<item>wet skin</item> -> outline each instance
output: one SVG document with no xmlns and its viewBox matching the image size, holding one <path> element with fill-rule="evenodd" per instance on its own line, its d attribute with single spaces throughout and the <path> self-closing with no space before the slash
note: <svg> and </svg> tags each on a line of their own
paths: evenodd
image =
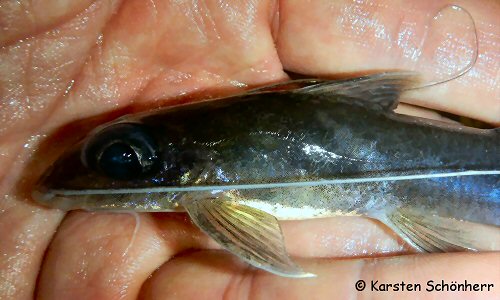
<svg viewBox="0 0 500 300">
<path fill-rule="evenodd" d="M 267 92 L 265 87 L 258 93 L 224 98 L 193 104 L 170 107 L 122 117 L 95 129 L 83 140 L 57 160 L 41 179 L 36 189 L 42 203 L 54 208 L 95 210 L 130 209 L 141 211 L 170 211 L 179 209 L 179 199 L 191 193 L 128 194 L 127 190 L 154 188 L 211 186 L 232 185 L 303 182 L 334 179 L 383 177 L 414 174 L 431 174 L 472 170 L 489 171 L 500 170 L 500 133 L 492 129 L 479 129 L 394 113 L 392 107 L 397 105 L 398 98 L 386 98 L 376 101 L 373 91 L 368 99 L 347 97 L 330 93 L 311 94 L 295 91 Z M 500 201 L 500 175 L 485 175 L 481 176 L 424 179 L 392 182 L 377 182 L 316 187 L 241 190 L 237 193 L 244 199 L 299 209 L 303 207 L 324 211 L 314 217 L 351 214 L 369 214 L 375 210 L 408 205 L 431 208 L 441 216 L 482 223 L 499 225 Z M 274 215 L 279 219 L 309 219 L 305 212 L 301 215 Z M 123 153 L 138 160 L 121 160 Z M 60 190 L 66 197 L 57 197 Z M 72 191 L 81 195 L 71 196 Z M 95 195 L 86 195 L 87 190 Z"/>
<path fill-rule="evenodd" d="M 32 152 L 45 135 L 67 123 L 127 106 L 141 109 L 160 99 L 207 90 L 213 93 L 236 91 L 235 82 L 256 85 L 286 79 L 283 68 L 310 75 L 395 68 L 406 62 L 401 48 L 395 47 L 387 54 L 384 44 L 352 31 L 326 31 L 323 24 L 332 24 L 332 14 L 356 14 L 373 17 L 376 12 L 391 33 L 396 36 L 408 22 L 398 23 L 400 17 L 408 21 L 431 12 L 441 3 L 415 1 L 416 10 L 408 10 L 397 3 L 376 1 L 381 6 L 341 2 L 331 9 L 327 3 L 312 7 L 288 1 L 280 7 L 279 27 L 271 31 L 275 8 L 264 2 L 253 10 L 236 6 L 237 15 L 212 3 L 198 9 L 210 9 L 208 15 L 184 12 L 195 10 L 188 5 L 180 7 L 160 1 L 148 6 L 131 1 L 113 4 L 97 2 L 87 9 L 85 1 L 49 10 L 49 4 L 39 11 L 52 12 L 51 16 L 29 17 L 22 11 L 8 11 L 8 5 L 2 6 L 0 15 L 7 31 L 2 33 L 0 92 L 2 103 L 1 166 L 2 191 L 5 196 L 0 203 L 0 295 L 19 299 L 31 297 L 35 291 L 40 298 L 81 296 L 133 298 L 139 294 L 145 297 L 194 296 L 202 290 L 209 296 L 300 296 L 315 293 L 320 297 L 354 295 L 354 282 L 361 277 L 395 281 L 403 280 L 424 282 L 431 278 L 455 280 L 465 278 L 481 282 L 498 282 L 500 258 L 497 253 L 409 256 L 393 259 L 337 260 L 330 257 L 373 254 L 377 256 L 384 252 L 405 252 L 398 240 L 379 225 L 365 219 L 347 218 L 318 220 L 284 224 L 284 234 L 291 253 L 305 258 L 299 262 L 320 276 L 316 281 L 291 281 L 249 269 L 222 252 L 200 251 L 184 253 L 186 249 L 209 249 L 215 246 L 182 216 L 143 214 L 138 235 L 126 256 L 122 256 L 130 240 L 135 220 L 128 215 L 73 212 L 69 214 L 36 206 L 15 189 L 19 182 L 32 182 L 46 166 L 23 172 Z M 476 18 L 482 46 L 476 76 L 470 75 L 461 80 L 411 98 L 418 103 L 500 124 L 496 62 L 499 6 L 495 1 L 471 1 L 462 3 Z M 461 296 L 471 299 L 471 295 L 449 294 L 455 299 Z M 47 153 L 47 162 L 60 153 Z M 193 278 L 197 279 L 196 289 L 191 285 Z"/>
</svg>

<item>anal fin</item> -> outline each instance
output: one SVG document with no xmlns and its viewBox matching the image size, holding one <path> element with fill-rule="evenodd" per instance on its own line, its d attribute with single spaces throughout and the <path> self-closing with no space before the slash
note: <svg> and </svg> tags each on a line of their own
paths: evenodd
<svg viewBox="0 0 500 300">
<path fill-rule="evenodd" d="M 483 224 L 455 219 L 432 214 L 416 208 L 405 207 L 395 209 L 383 217 L 377 217 L 400 235 L 403 239 L 419 251 L 428 252 L 446 252 L 469 251 L 491 251 L 500 250 L 500 227 L 493 225 Z"/>
<path fill-rule="evenodd" d="M 279 223 L 275 217 L 263 211 L 244 205 L 240 204 L 223 194 L 209 195 L 205 198 L 185 198 L 181 202 L 195 224 L 224 248 L 253 266 L 281 276 L 301 278 L 312 277 L 316 275 L 304 271 L 292 261 L 286 250 L 283 237 Z"/>
</svg>

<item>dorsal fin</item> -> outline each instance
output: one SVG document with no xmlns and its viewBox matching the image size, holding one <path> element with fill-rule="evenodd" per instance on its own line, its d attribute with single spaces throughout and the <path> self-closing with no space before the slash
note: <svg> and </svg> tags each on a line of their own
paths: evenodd
<svg viewBox="0 0 500 300">
<path fill-rule="evenodd" d="M 416 73 L 410 72 L 391 72 L 389 73 L 381 73 L 353 79 L 338 81 L 323 81 L 297 90 L 295 92 L 313 94 L 330 94 L 341 95 L 365 101 L 372 106 L 377 107 L 383 110 L 393 110 L 398 104 L 398 100 L 401 92 L 415 85 L 417 81 Z"/>
<path fill-rule="evenodd" d="M 313 86 L 321 83 L 332 82 L 332 80 L 314 79 L 297 79 L 295 80 L 291 80 L 268 85 L 249 90 L 246 93 L 254 94 L 257 93 L 282 92 L 289 91 L 296 91 L 301 89 L 307 87 Z"/>
<path fill-rule="evenodd" d="M 392 110 L 397 106 L 399 97 L 401 92 L 416 85 L 417 79 L 416 73 L 412 72 L 388 72 L 384 73 L 379 73 L 367 76 L 343 80 L 303 79 L 294 80 L 275 84 L 248 91 L 252 93 L 281 92 L 287 92 L 311 94 L 332 95 L 341 95 L 364 101 L 372 107 L 384 110 Z"/>
</svg>

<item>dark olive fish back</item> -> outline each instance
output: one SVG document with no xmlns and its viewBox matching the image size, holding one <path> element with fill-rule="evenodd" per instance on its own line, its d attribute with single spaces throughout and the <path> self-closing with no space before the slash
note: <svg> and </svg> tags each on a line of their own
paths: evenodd
<svg viewBox="0 0 500 300">
<path fill-rule="evenodd" d="M 482 130 L 397 114 L 374 107 L 368 102 L 361 102 L 342 96 L 297 94 L 283 92 L 242 96 L 237 99 L 231 99 L 178 108 L 142 118 L 141 123 L 154 128 L 159 140 L 163 142 L 164 160 L 173 161 L 178 165 L 177 171 L 189 170 L 193 173 L 193 166 L 215 166 L 217 171 L 200 184 L 288 182 L 292 181 L 367 176 L 367 173 L 408 173 L 500 169 L 500 138 L 491 130 Z M 205 168 L 198 168 L 197 172 L 203 172 Z M 188 181 L 183 184 L 197 184 Z M 174 174 L 178 177 L 184 174 Z"/>
</svg>

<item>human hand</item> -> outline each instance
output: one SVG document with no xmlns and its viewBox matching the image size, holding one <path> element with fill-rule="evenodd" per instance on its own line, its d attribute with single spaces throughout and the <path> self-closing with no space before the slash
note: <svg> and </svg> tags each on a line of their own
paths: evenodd
<svg viewBox="0 0 500 300">
<path fill-rule="evenodd" d="M 61 150 L 54 146 L 36 167 L 29 163 L 34 151 L 55 131 L 69 123 L 96 124 L 88 118 L 132 111 L 198 98 L 204 95 L 225 95 L 249 87 L 287 79 L 284 69 L 313 76 L 411 67 L 419 63 L 406 54 L 420 44 L 423 34 L 417 25 L 422 24 L 446 3 L 439 1 L 410 1 L 403 7 L 399 1 L 280 1 L 244 1 L 238 4 L 226 4 L 221 1 L 151 1 L 119 2 L 97 1 L 48 1 L 39 6 L 22 1 L 4 1 L 0 6 L 0 88 L 2 126 L 0 139 L 1 189 L 5 196 L 0 202 L 0 298 L 30 299 L 34 294 L 41 298 L 146 298 L 229 297 L 345 298 L 350 297 L 394 297 L 389 293 L 357 292 L 354 285 L 358 279 L 425 284 L 427 280 L 467 280 L 472 282 L 500 284 L 500 256 L 496 253 L 463 253 L 383 257 L 411 251 L 383 225 L 367 219 L 347 217 L 284 223 L 283 229 L 289 251 L 305 269 L 318 275 L 315 279 L 287 279 L 249 268 L 225 252 L 206 250 L 218 248 L 182 214 L 142 214 L 138 233 L 129 248 L 136 220 L 127 214 L 76 212 L 65 213 L 40 207 L 29 200 L 29 185 Z M 411 99 L 414 103 L 472 117 L 500 126 L 500 108 L 498 78 L 498 17 L 500 5 L 493 0 L 459 2 L 473 14 L 478 28 L 480 47 L 478 61 L 473 70 L 458 80 L 415 94 Z M 491 293 L 418 293 L 422 297 L 499 297 L 497 286 Z M 377 258 L 335 259 L 352 256 Z M 415 298 L 415 292 L 397 295 Z M 392 41 L 380 35 L 381 29 Z M 401 35 L 406 43 L 396 42 Z"/>
</svg>

